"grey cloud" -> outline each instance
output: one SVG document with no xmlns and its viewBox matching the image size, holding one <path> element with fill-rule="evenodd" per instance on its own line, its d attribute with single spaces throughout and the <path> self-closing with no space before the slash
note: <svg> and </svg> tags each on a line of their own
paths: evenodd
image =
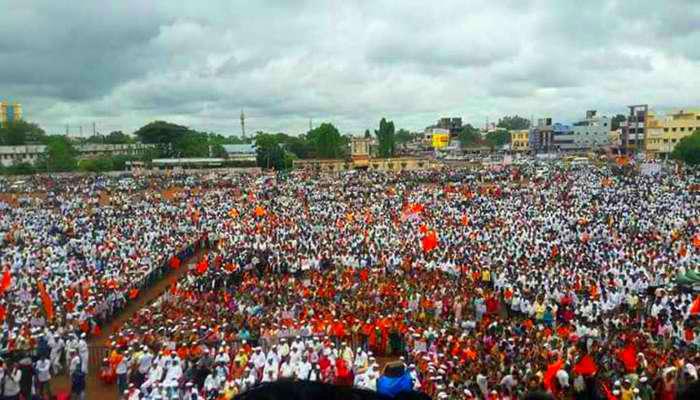
<svg viewBox="0 0 700 400">
<path fill-rule="evenodd" d="M 310 119 L 336 121 L 342 130 L 358 132 L 375 125 L 383 115 L 410 129 L 419 129 L 446 113 L 460 115 L 477 125 L 506 113 L 545 114 L 564 119 L 578 118 L 583 110 L 595 107 L 604 112 L 623 111 L 625 104 L 643 102 L 662 105 L 692 106 L 700 104 L 700 26 L 700 2 L 688 0 L 672 3 L 594 0 L 579 2 L 551 0 L 520 1 L 444 0 L 430 4 L 417 0 L 379 0 L 231 1 L 185 2 L 132 0 L 109 3 L 78 0 L 67 2 L 34 0 L 20 8 L 8 7 L 0 15 L 0 96 L 24 103 L 27 118 L 59 131 L 65 123 L 85 124 L 95 120 L 106 129 L 134 130 L 151 119 L 162 118 L 204 129 L 237 132 L 237 115 L 242 107 L 250 117 L 250 128 L 304 132 Z"/>
</svg>

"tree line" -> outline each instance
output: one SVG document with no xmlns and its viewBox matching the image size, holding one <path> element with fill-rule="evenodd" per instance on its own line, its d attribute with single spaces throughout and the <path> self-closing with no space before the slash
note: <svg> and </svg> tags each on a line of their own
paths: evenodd
<svg viewBox="0 0 700 400">
<path fill-rule="evenodd" d="M 124 170 L 128 161 L 148 161 L 158 158 L 225 157 L 224 144 L 254 144 L 256 149 L 256 162 L 240 166 L 256 166 L 281 170 L 291 168 L 294 159 L 343 159 L 349 157 L 349 144 L 352 136 L 342 135 L 332 123 L 326 122 L 307 132 L 296 136 L 281 133 L 257 132 L 253 137 L 246 140 L 233 136 L 225 136 L 214 132 L 198 131 L 185 126 L 163 121 L 150 122 L 129 135 L 121 131 L 114 131 L 104 135 L 99 134 L 83 139 L 69 139 L 62 135 L 49 135 L 37 124 L 25 120 L 0 125 L 0 145 L 9 146 L 39 144 L 46 146 L 46 151 L 38 162 L 33 165 L 20 163 L 0 169 L 0 173 L 11 174 L 26 174 L 34 172 L 100 171 Z M 483 136 L 479 130 L 468 123 L 455 131 L 462 147 L 488 146 L 495 149 L 510 142 L 510 130 L 529 129 L 531 121 L 517 115 L 500 118 L 495 130 Z M 382 118 L 374 131 L 365 130 L 364 137 L 375 139 L 376 149 L 374 156 L 386 158 L 396 156 L 401 145 L 417 140 L 419 135 L 403 129 L 397 130 L 393 121 Z M 80 160 L 75 144 L 132 144 L 137 142 L 154 145 L 154 149 L 138 155 L 122 155 Z M 700 132 L 697 131 L 679 142 L 671 156 L 697 166 L 700 162 Z M 612 120 L 613 129 L 625 120 L 624 115 L 616 115 Z"/>
</svg>

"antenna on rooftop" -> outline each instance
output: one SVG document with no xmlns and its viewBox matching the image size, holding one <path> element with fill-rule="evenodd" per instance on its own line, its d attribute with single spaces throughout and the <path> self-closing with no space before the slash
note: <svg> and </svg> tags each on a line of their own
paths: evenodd
<svg viewBox="0 0 700 400">
<path fill-rule="evenodd" d="M 243 109 L 241 109 L 240 119 L 241 125 L 242 140 L 246 138 L 245 127 L 245 115 Z"/>
</svg>

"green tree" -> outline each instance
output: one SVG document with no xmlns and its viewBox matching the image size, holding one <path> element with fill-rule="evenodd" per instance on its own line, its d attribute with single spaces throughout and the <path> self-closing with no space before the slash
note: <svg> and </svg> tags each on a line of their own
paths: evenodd
<svg viewBox="0 0 700 400">
<path fill-rule="evenodd" d="M 368 139 L 371 138 L 371 134 L 369 129 L 366 129 L 364 134 L 364 138 Z"/>
<path fill-rule="evenodd" d="M 0 144 L 5 145 L 22 145 L 36 143 L 34 144 L 42 143 L 45 139 L 46 135 L 44 130 L 36 124 L 22 120 L 17 120 L 0 126 Z"/>
<path fill-rule="evenodd" d="M 381 118 L 379 125 L 379 129 L 374 131 L 377 138 L 378 144 L 378 150 L 379 156 L 385 158 L 392 157 L 395 153 L 396 138 L 394 125 L 393 121 L 388 121 L 384 118 Z"/>
<path fill-rule="evenodd" d="M 317 158 L 334 159 L 342 157 L 345 155 L 344 142 L 337 128 L 330 123 L 322 123 L 320 126 L 308 132 L 307 137 L 309 143 L 313 149 Z"/>
<path fill-rule="evenodd" d="M 403 144 L 408 143 L 414 140 L 415 140 L 416 136 L 408 131 L 408 130 L 403 129 L 399 129 L 396 133 L 396 143 Z"/>
<path fill-rule="evenodd" d="M 459 132 L 458 137 L 460 141 L 460 145 L 463 147 L 472 147 L 479 146 L 483 144 L 483 140 L 480 133 L 478 129 L 474 127 L 470 124 L 465 124 Z"/>
<path fill-rule="evenodd" d="M 173 143 L 172 147 L 174 152 L 173 155 L 177 157 L 209 157 L 210 147 L 208 134 L 189 130 L 183 134 Z M 212 152 L 214 151 L 213 147 L 216 145 L 212 145 Z"/>
<path fill-rule="evenodd" d="M 134 139 L 128 135 L 119 130 L 115 131 L 109 133 L 105 138 L 105 143 L 112 144 L 125 144 L 134 143 Z"/>
<path fill-rule="evenodd" d="M 256 151 L 256 159 L 259 167 L 268 169 L 273 168 L 277 170 L 282 170 L 287 168 L 288 157 L 286 155 L 284 150 L 280 145 L 279 137 L 277 135 L 264 133 L 259 132 L 255 137 Z"/>
<path fill-rule="evenodd" d="M 508 130 L 499 129 L 493 132 L 489 132 L 486 136 L 485 139 L 488 144 L 492 149 L 495 148 L 500 147 L 510 142 L 510 134 Z"/>
<path fill-rule="evenodd" d="M 151 144 L 157 144 L 160 150 L 161 155 L 166 156 L 174 156 L 177 151 L 174 147 L 176 143 L 183 139 L 190 131 L 187 127 L 163 121 L 154 121 L 138 129 L 134 134 L 142 143 Z"/>
<path fill-rule="evenodd" d="M 505 116 L 498 120 L 497 127 L 502 128 L 506 130 L 517 130 L 528 129 L 530 126 L 530 122 L 528 119 L 515 115 L 513 116 Z"/>
<path fill-rule="evenodd" d="M 682 161 L 690 165 L 695 166 L 700 165 L 700 129 L 696 129 L 694 133 L 681 139 L 676 145 L 672 153 L 672 158 Z"/>
<path fill-rule="evenodd" d="M 312 146 L 307 139 L 305 135 L 301 135 L 297 137 L 290 137 L 286 144 L 286 149 L 300 159 L 304 159 L 311 158 L 313 154 L 314 150 Z"/>
<path fill-rule="evenodd" d="M 611 118 L 611 130 L 616 130 L 620 128 L 621 123 L 626 121 L 626 117 L 622 114 L 618 114 Z"/>
<path fill-rule="evenodd" d="M 71 143 L 65 136 L 57 135 L 47 136 L 46 153 L 43 162 L 48 171 L 60 172 L 73 171 L 77 165 L 76 161 L 77 151 Z"/>
</svg>

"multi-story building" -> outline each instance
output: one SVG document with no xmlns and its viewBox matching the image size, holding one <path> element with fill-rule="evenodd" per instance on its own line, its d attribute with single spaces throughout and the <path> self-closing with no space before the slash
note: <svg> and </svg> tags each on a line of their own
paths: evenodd
<svg viewBox="0 0 700 400">
<path fill-rule="evenodd" d="M 537 125 L 531 128 L 528 135 L 529 150 L 536 152 L 549 152 L 553 147 L 553 129 L 552 118 L 547 117 L 547 118 L 538 119 Z"/>
<path fill-rule="evenodd" d="M 135 156 L 144 154 L 148 150 L 155 148 L 154 144 L 143 144 L 137 143 L 135 144 L 91 144 L 75 145 L 79 159 L 87 159 L 101 157 L 109 157 L 119 155 L 128 155 Z M 24 163 L 34 164 L 39 161 L 41 157 L 46 151 L 46 145 L 23 145 L 21 146 L 0 146 L 0 164 L 5 167 L 17 164 Z"/>
<path fill-rule="evenodd" d="M 628 107 L 630 111 L 626 121 L 621 122 L 620 126 L 621 132 L 621 148 L 623 152 L 635 152 L 644 148 L 644 143 L 646 136 L 646 129 L 648 114 L 648 105 L 633 105 Z"/>
<path fill-rule="evenodd" d="M 695 130 L 700 129 L 700 109 L 694 110 L 682 110 L 662 118 L 659 118 L 650 113 L 647 120 L 647 136 L 645 144 L 645 151 L 650 154 L 654 155 L 665 156 L 670 154 L 678 142 L 685 137 L 692 134 Z"/>
<path fill-rule="evenodd" d="M 514 130 L 510 132 L 511 138 L 511 150 L 515 152 L 526 152 L 530 150 L 529 145 L 529 130 L 526 129 L 522 130 Z"/>
<path fill-rule="evenodd" d="M 22 110 L 21 104 L 15 102 L 10 104 L 6 101 L 2 101 L 0 104 L 0 124 L 5 124 L 10 123 L 21 120 L 23 115 Z"/>
<path fill-rule="evenodd" d="M 574 123 L 571 136 L 572 142 L 568 141 L 560 146 L 560 150 L 576 150 L 599 149 L 610 145 L 610 136 L 611 122 L 609 118 L 604 116 L 602 117 L 597 116 L 595 110 L 591 110 L 586 112 L 586 117 L 584 120 Z"/>
<path fill-rule="evenodd" d="M 551 149 L 558 151 L 564 151 L 571 150 L 575 146 L 574 141 L 574 132 L 571 126 L 566 124 L 558 123 L 554 123 L 551 127 Z"/>
</svg>

